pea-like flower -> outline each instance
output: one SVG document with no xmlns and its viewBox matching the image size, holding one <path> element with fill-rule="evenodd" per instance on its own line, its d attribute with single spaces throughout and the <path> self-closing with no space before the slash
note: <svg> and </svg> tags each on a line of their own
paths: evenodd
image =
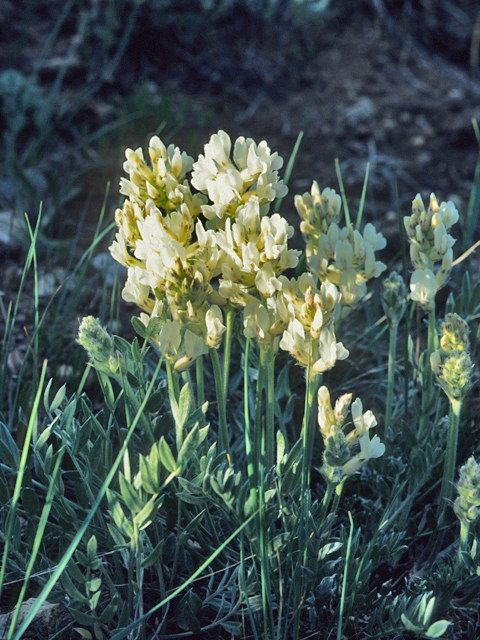
<svg viewBox="0 0 480 640">
<path fill-rule="evenodd" d="M 429 269 L 416 269 L 411 276 L 410 285 L 411 292 L 410 297 L 412 300 L 418 302 L 426 312 L 432 312 L 435 304 L 435 297 L 437 290 L 437 285 L 434 273 Z"/>
<path fill-rule="evenodd" d="M 226 216 L 235 216 L 237 208 L 250 200 L 255 200 L 261 206 L 267 205 L 277 197 L 283 197 L 288 191 L 282 180 L 278 180 L 278 171 L 283 165 L 283 160 L 276 152 L 272 153 L 265 140 L 257 145 L 253 139 L 241 137 L 236 140 L 233 152 L 233 160 L 230 159 L 231 141 L 227 133 L 221 130 L 212 136 L 209 143 L 205 145 L 205 151 L 194 164 L 191 182 L 196 189 L 207 194 L 212 204 L 202 205 L 203 214 L 216 226 Z"/>
</svg>

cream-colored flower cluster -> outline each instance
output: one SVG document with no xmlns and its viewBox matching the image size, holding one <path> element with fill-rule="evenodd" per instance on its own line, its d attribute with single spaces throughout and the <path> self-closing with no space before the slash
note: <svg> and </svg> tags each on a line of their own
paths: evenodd
<svg viewBox="0 0 480 640">
<path fill-rule="evenodd" d="M 370 410 L 364 413 L 362 401 L 358 398 L 351 404 L 352 394 L 345 394 L 336 401 L 334 409 L 332 408 L 329 390 L 326 386 L 321 386 L 318 392 L 318 422 L 325 446 L 324 455 L 324 461 L 321 471 L 327 481 L 336 484 L 341 482 L 344 478 L 360 470 L 368 460 L 379 457 L 385 453 L 385 446 L 376 435 L 370 440 L 370 429 L 374 428 L 377 424 L 376 418 Z M 345 430 L 349 409 L 350 409 L 353 422 L 353 429 L 345 434 Z M 361 450 L 355 453 L 358 444 Z"/>
<path fill-rule="evenodd" d="M 342 228 L 338 225 L 341 214 L 341 197 L 328 187 L 321 192 L 318 185 L 314 180 L 310 193 L 295 197 L 295 206 L 302 220 L 300 227 L 306 242 L 306 253 L 308 268 L 323 282 L 330 282 L 338 287 L 342 295 L 341 304 L 343 308 L 342 315 L 346 315 L 352 307 L 366 295 L 366 281 L 379 276 L 387 266 L 375 258 L 375 252 L 386 247 L 386 241 L 382 233 L 377 233 L 371 222 L 366 225 L 362 234 L 350 225 Z"/>
<path fill-rule="evenodd" d="M 410 298 L 420 304 L 425 311 L 430 312 L 434 310 L 436 292 L 445 284 L 451 270 L 453 259 L 453 252 L 452 247 L 456 240 L 447 232 L 459 220 L 459 214 L 453 202 L 443 202 L 439 205 L 435 196 L 432 192 L 428 209 L 427 211 L 419 193 L 412 203 L 412 215 L 404 217 L 404 224 L 410 244 L 410 256 L 415 269 L 411 277 L 410 286 L 411 291 Z M 439 269 L 434 274 L 434 264 L 441 261 Z"/>
<path fill-rule="evenodd" d="M 342 297 L 335 285 L 328 279 L 319 286 L 317 277 L 306 273 L 298 281 L 284 277 L 285 270 L 296 267 L 301 252 L 287 247 L 294 228 L 279 214 L 267 215 L 270 205 L 276 197 L 283 197 L 288 190 L 277 175 L 284 161 L 263 142 L 256 144 L 252 139 L 238 138 L 233 147 L 227 134 L 221 131 L 213 135 L 196 162 L 171 144 L 167 149 L 157 137 L 151 139 L 149 149 L 151 168 L 145 161 L 141 150 L 127 150 L 125 168 L 131 179 L 121 181 L 121 192 L 128 198 L 116 214 L 118 233 L 111 249 L 112 256 L 128 268 L 128 276 L 122 296 L 125 300 L 136 303 L 143 311 L 139 318 L 147 328 L 151 319 L 155 319 L 155 333 L 148 337 L 179 372 L 212 348 L 220 347 L 225 328 L 222 307 L 243 309 L 244 332 L 261 343 L 288 350 L 303 366 L 310 366 L 314 374 L 327 370 L 340 358 L 348 357 L 348 352 L 335 338 L 334 322 Z M 344 261 L 375 271 L 370 259 L 362 260 L 363 241 L 355 237 L 355 247 Z"/>
<path fill-rule="evenodd" d="M 278 171 L 283 165 L 283 160 L 276 152 L 272 154 L 266 142 L 262 141 L 258 146 L 251 138 L 239 137 L 234 144 L 233 161 L 230 157 L 231 141 L 227 133 L 220 131 L 212 136 L 209 143 L 205 145 L 204 153 L 193 166 L 191 183 L 199 191 L 207 194 L 210 202 L 202 206 L 203 215 L 216 227 L 223 227 L 222 223 L 226 217 L 234 217 L 237 208 L 251 200 L 257 202 L 262 214 L 267 213 L 269 204 L 277 197 L 283 197 L 287 192 L 287 188 L 278 177 Z"/>
</svg>

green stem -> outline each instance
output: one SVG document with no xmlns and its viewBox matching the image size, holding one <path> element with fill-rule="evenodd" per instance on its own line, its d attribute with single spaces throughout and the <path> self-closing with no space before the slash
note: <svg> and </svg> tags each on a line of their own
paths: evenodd
<svg viewBox="0 0 480 640">
<path fill-rule="evenodd" d="M 214 373 L 218 410 L 219 418 L 219 451 L 225 451 L 230 460 L 229 437 L 226 416 L 226 405 L 224 391 L 222 372 L 219 358 L 217 350 L 214 348 L 210 348 L 209 350 Z"/>
<path fill-rule="evenodd" d="M 384 439 L 387 430 L 391 422 L 393 398 L 393 393 L 395 373 L 396 344 L 398 329 L 398 324 L 396 323 L 390 326 L 390 337 L 388 363 L 388 383 L 386 405 L 384 428 Z"/>
<path fill-rule="evenodd" d="M 338 508 L 341 498 L 342 495 L 345 478 L 340 482 L 340 483 L 336 485 L 335 490 L 335 495 L 334 499 L 330 513 L 335 514 Z"/>
<path fill-rule="evenodd" d="M 166 366 L 167 378 L 168 382 L 169 394 L 175 401 L 175 403 L 178 403 L 180 393 L 178 381 L 178 375 L 175 371 L 173 366 L 167 359 L 165 362 Z"/>
<path fill-rule="evenodd" d="M 275 387 L 275 356 L 273 348 L 273 342 L 269 346 L 267 356 L 267 397 L 266 416 L 267 438 L 266 450 L 267 460 L 267 469 L 271 469 L 274 465 L 275 455 L 275 428 L 274 421 Z"/>
<path fill-rule="evenodd" d="M 257 486 L 261 475 L 263 475 L 262 466 L 263 461 L 261 456 L 262 436 L 262 397 L 264 384 L 264 380 L 266 356 L 266 351 L 262 344 L 260 347 L 260 358 L 256 389 L 255 404 L 254 440 L 254 463 Z"/>
<path fill-rule="evenodd" d="M 316 431 L 314 425 L 316 415 L 316 411 L 311 409 L 316 407 L 315 400 L 321 380 L 321 376 L 310 372 L 310 378 L 306 395 L 306 401 L 304 411 L 304 418 L 302 430 L 303 434 L 304 450 L 304 454 L 302 476 L 302 492 L 304 493 L 308 488 L 310 484 L 310 474 L 315 434 Z"/>
<path fill-rule="evenodd" d="M 228 398 L 228 391 L 229 375 L 231 356 L 231 348 L 232 342 L 234 321 L 236 312 L 235 307 L 228 305 L 225 312 L 226 322 L 226 326 L 224 350 L 223 371 L 224 397 Z"/>
<path fill-rule="evenodd" d="M 202 407 L 205 401 L 204 378 L 203 360 L 203 356 L 196 359 L 196 373 L 197 395 L 197 406 Z M 205 426 L 205 420 L 203 416 L 201 426 Z"/>
<path fill-rule="evenodd" d="M 442 484 L 439 503 L 437 513 L 437 522 L 439 526 L 443 523 L 446 505 L 451 499 L 457 455 L 457 448 L 459 424 L 462 402 L 461 400 L 450 401 L 450 404 L 447 446 Z"/>
</svg>

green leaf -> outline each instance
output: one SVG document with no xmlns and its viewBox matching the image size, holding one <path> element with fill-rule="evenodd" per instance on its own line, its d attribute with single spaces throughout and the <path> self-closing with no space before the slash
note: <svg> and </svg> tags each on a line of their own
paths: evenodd
<svg viewBox="0 0 480 640">
<path fill-rule="evenodd" d="M 131 318 L 131 322 L 135 331 L 138 335 L 144 339 L 146 339 L 147 335 L 147 328 L 140 319 L 135 316 Z"/>
<path fill-rule="evenodd" d="M 176 425 L 178 430 L 182 430 L 189 416 L 193 402 L 191 387 L 189 383 L 186 383 L 181 390 L 178 405 L 172 404 L 171 408 L 173 413 Z"/>
<path fill-rule="evenodd" d="M 200 513 L 195 516 L 182 531 L 181 536 L 182 540 L 187 540 L 196 530 L 202 521 L 205 514 L 206 509 L 203 509 Z"/>
<path fill-rule="evenodd" d="M 446 620 L 439 620 L 429 626 L 426 632 L 426 636 L 430 638 L 438 638 L 442 636 L 446 631 L 449 625 L 453 624 Z"/>
<path fill-rule="evenodd" d="M 172 453 L 163 436 L 158 444 L 158 450 L 161 461 L 163 465 L 170 473 L 174 473 L 178 470 L 178 466 Z"/>
<path fill-rule="evenodd" d="M 91 610 L 94 611 L 98 603 L 101 593 L 101 591 L 96 591 L 90 599 L 89 601 L 89 605 Z"/>
<path fill-rule="evenodd" d="M 157 413 L 162 407 L 166 399 L 166 389 L 159 389 L 151 394 L 150 398 L 149 398 L 145 407 L 148 412 L 153 413 Z"/>
<path fill-rule="evenodd" d="M 95 592 L 99 590 L 101 586 L 102 582 L 101 578 L 94 578 L 88 582 L 88 588 L 89 588 L 91 592 Z"/>
<path fill-rule="evenodd" d="M 46 427 L 39 437 L 35 443 L 34 447 L 35 451 L 39 450 L 44 445 L 51 434 L 56 425 L 59 420 L 59 416 L 57 416 L 48 427 Z"/>
<path fill-rule="evenodd" d="M 188 434 L 183 443 L 180 450 L 178 457 L 178 462 L 183 468 L 190 459 L 194 452 L 197 447 L 199 439 L 199 428 L 197 424 Z"/>
<path fill-rule="evenodd" d="M 198 631 L 200 628 L 200 624 L 197 617 L 200 614 L 202 606 L 202 602 L 200 598 L 190 590 L 189 590 L 181 600 L 177 606 L 175 612 L 175 616 L 177 619 L 177 624 L 183 629 L 189 631 Z"/>
<path fill-rule="evenodd" d="M 57 392 L 50 406 L 50 413 L 54 413 L 60 406 L 64 399 L 66 394 L 66 384 L 64 384 Z"/>
<path fill-rule="evenodd" d="M 144 504 L 140 496 L 133 486 L 127 481 L 122 473 L 119 473 L 119 485 L 123 501 L 132 514 L 136 514 L 144 508 Z"/>
<path fill-rule="evenodd" d="M 33 489 L 29 487 L 25 487 L 22 491 L 22 505 L 29 515 L 34 515 L 38 514 L 41 508 L 40 502 L 36 493 Z"/>
<path fill-rule="evenodd" d="M 140 530 L 145 529 L 152 521 L 161 505 L 163 501 L 163 495 L 159 500 L 157 495 L 153 495 L 150 499 L 145 505 L 141 511 L 135 516 L 133 520 Z"/>
<path fill-rule="evenodd" d="M 151 566 L 155 564 L 159 558 L 163 548 L 164 540 L 160 540 L 160 541 L 152 551 L 152 552 L 145 557 L 142 562 L 141 565 L 142 568 L 146 568 Z"/>
<path fill-rule="evenodd" d="M 68 610 L 76 621 L 81 624 L 89 626 L 93 626 L 96 621 L 96 617 L 87 614 L 72 606 L 68 606 Z M 88 604 L 88 599 L 87 602 Z"/>
<path fill-rule="evenodd" d="M 88 630 L 81 628 L 74 628 L 74 631 L 87 640 L 92 640 L 92 636 L 90 632 Z"/>
<path fill-rule="evenodd" d="M 0 422 L 0 457 L 13 471 L 17 471 L 20 459 L 18 448 L 10 433 L 9 429 L 7 427 L 3 422 Z"/>
<path fill-rule="evenodd" d="M 321 548 L 319 552 L 318 557 L 319 560 L 323 560 L 326 556 L 331 554 L 335 552 L 340 549 L 343 545 L 343 543 L 339 542 L 332 542 L 325 545 Z"/>
<path fill-rule="evenodd" d="M 96 557 L 97 551 L 97 541 L 95 535 L 92 535 L 87 544 L 87 556 L 88 560 L 90 563 L 94 561 Z"/>
<path fill-rule="evenodd" d="M 73 583 L 67 571 L 64 571 L 61 575 L 60 580 L 62 586 L 69 597 L 76 601 L 84 604 L 88 604 L 88 598 L 77 589 Z M 90 622 L 86 624 L 91 624 Z M 81 622 L 80 620 L 77 621 Z"/>
</svg>

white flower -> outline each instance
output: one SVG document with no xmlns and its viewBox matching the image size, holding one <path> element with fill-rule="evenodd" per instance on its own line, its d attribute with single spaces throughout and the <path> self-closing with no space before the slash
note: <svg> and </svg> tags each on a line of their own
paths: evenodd
<svg viewBox="0 0 480 640">
<path fill-rule="evenodd" d="M 342 360 L 347 358 L 349 354 L 348 350 L 344 347 L 342 343 L 337 343 L 334 331 L 329 329 L 324 328 L 320 335 L 318 346 L 318 353 L 321 357 L 313 364 L 313 370 L 316 374 L 324 372 L 328 370 L 334 366 L 337 359 Z"/>
<path fill-rule="evenodd" d="M 270 316 L 268 310 L 258 302 L 250 301 L 245 307 L 243 314 L 244 333 L 245 337 L 255 338 L 259 342 L 267 344 L 271 342 L 272 338 L 270 331 Z"/>
<path fill-rule="evenodd" d="M 149 312 L 154 308 L 154 301 L 149 298 L 150 288 L 147 284 L 141 283 L 145 272 L 141 267 L 130 267 L 128 270 L 128 276 L 122 294 L 122 298 L 127 302 L 132 302 Z"/>
<path fill-rule="evenodd" d="M 437 285 L 435 276 L 430 269 L 416 269 L 411 276 L 410 285 L 411 292 L 410 296 L 411 300 L 418 302 L 425 311 L 429 312 L 433 311 L 435 302 L 435 297 L 437 290 Z"/>
<path fill-rule="evenodd" d="M 306 338 L 304 329 L 301 323 L 296 319 L 292 319 L 284 332 L 279 346 L 282 349 L 289 352 L 292 356 L 302 364 L 308 365 L 310 346 L 310 340 Z"/>
<path fill-rule="evenodd" d="M 192 365 L 195 360 L 208 352 L 208 348 L 204 339 L 198 336 L 189 330 L 187 329 L 184 331 L 182 347 L 183 355 L 176 360 L 174 365 L 174 369 L 179 372 L 183 371 Z"/>
<path fill-rule="evenodd" d="M 377 425 L 377 421 L 372 411 L 369 410 L 363 414 L 363 407 L 361 399 L 358 397 L 352 405 L 351 410 L 352 417 L 355 429 L 348 434 L 347 439 L 350 447 L 354 444 L 366 433 Z"/>
<path fill-rule="evenodd" d="M 218 349 L 221 343 L 221 337 L 226 329 L 222 322 L 223 316 L 221 309 L 216 305 L 212 305 L 210 309 L 206 312 L 205 319 L 207 333 L 206 342 L 209 347 L 217 348 Z"/>
<path fill-rule="evenodd" d="M 176 361 L 182 339 L 182 327 L 179 321 L 166 320 L 165 324 L 162 328 L 158 337 L 158 341 L 157 346 L 160 352 L 169 360 L 174 362 Z"/>
<path fill-rule="evenodd" d="M 342 471 L 344 475 L 351 475 L 361 469 L 361 468 L 368 460 L 382 456 L 385 452 L 385 446 L 376 434 L 371 441 L 368 431 L 359 439 L 361 451 L 342 466 Z"/>
</svg>

